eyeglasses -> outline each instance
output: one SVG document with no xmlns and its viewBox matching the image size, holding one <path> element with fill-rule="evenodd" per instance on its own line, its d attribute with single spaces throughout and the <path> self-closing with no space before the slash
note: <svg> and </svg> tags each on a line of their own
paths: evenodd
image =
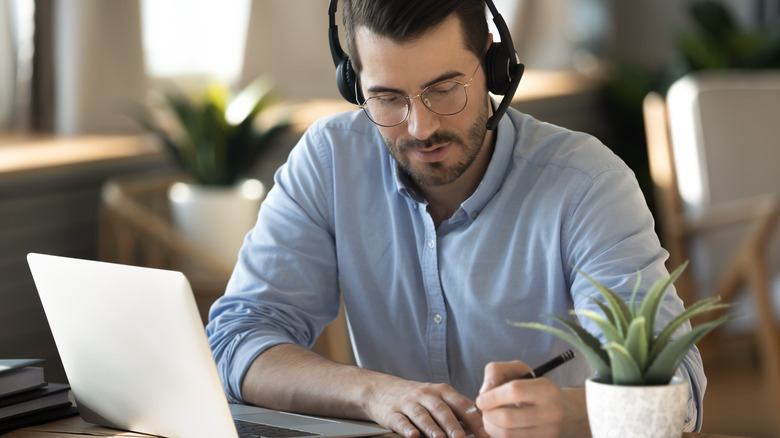
<svg viewBox="0 0 780 438">
<path fill-rule="evenodd" d="M 404 122 L 410 114 L 411 100 L 418 97 L 427 109 L 436 114 L 447 116 L 458 114 L 465 108 L 468 100 L 466 88 L 468 87 L 475 76 L 480 64 L 478 64 L 471 77 L 466 83 L 453 80 L 449 80 L 430 85 L 423 89 L 418 95 L 412 96 L 392 92 L 370 97 L 359 106 L 373 123 L 383 127 L 394 127 Z"/>
</svg>

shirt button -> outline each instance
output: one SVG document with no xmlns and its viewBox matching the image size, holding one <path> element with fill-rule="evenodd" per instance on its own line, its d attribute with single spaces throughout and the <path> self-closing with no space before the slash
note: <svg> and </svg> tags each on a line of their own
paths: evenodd
<svg viewBox="0 0 780 438">
<path fill-rule="evenodd" d="M 463 216 L 464 214 L 463 210 L 458 210 L 456 213 L 456 218 L 459 218 Z"/>
<path fill-rule="evenodd" d="M 429 248 L 433 249 L 435 246 L 435 240 L 431 239 L 432 240 L 429 240 L 428 244 Z"/>
<path fill-rule="evenodd" d="M 433 319 L 436 324 L 440 324 L 443 320 L 443 318 L 441 314 L 435 314 L 433 318 Z"/>
<path fill-rule="evenodd" d="M 478 217 L 479 213 L 478 211 L 473 211 L 471 214 L 471 219 L 474 220 Z"/>
</svg>

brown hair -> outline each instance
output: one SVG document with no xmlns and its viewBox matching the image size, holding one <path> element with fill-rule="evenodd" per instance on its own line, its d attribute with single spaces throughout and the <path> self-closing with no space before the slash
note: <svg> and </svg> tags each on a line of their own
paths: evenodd
<svg viewBox="0 0 780 438">
<path fill-rule="evenodd" d="M 465 48 L 481 59 L 485 48 L 488 36 L 488 26 L 486 21 L 484 0 L 344 0 L 343 12 L 346 46 L 355 72 L 360 72 L 360 59 L 354 42 L 355 30 L 358 26 L 364 26 L 378 35 L 399 42 L 408 42 L 423 36 L 426 32 L 438 25 L 454 13 L 460 20 Z"/>
</svg>

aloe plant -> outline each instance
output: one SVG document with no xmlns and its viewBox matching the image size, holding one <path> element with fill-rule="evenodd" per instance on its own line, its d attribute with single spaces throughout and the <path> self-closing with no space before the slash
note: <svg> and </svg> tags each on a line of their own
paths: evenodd
<svg viewBox="0 0 780 438">
<path fill-rule="evenodd" d="M 664 385 L 669 383 L 687 352 L 705 335 L 734 316 L 725 315 L 707 323 L 698 326 L 672 340 L 675 331 L 688 320 L 701 314 L 731 306 L 720 302 L 719 296 L 703 299 L 690 306 L 672 320 L 656 334 L 656 319 L 667 291 L 687 266 L 687 262 L 675 270 L 669 277 L 660 279 L 651 286 L 641 303 L 637 305 L 637 297 L 640 287 L 641 277 L 637 280 L 629 305 L 617 294 L 578 269 L 596 288 L 604 299 L 604 303 L 590 296 L 591 300 L 604 314 L 589 310 L 572 310 L 572 314 L 592 320 L 600 329 L 606 341 L 602 343 L 598 338 L 573 321 L 553 315 L 547 315 L 566 327 L 569 331 L 536 322 L 508 322 L 514 326 L 536 329 L 548 332 L 566 341 L 579 350 L 597 371 L 599 382 L 621 385 Z"/>
<path fill-rule="evenodd" d="M 234 96 L 226 85 L 212 81 L 199 96 L 189 96 L 180 90 L 174 89 L 164 93 L 164 113 L 168 120 L 154 120 L 147 115 L 139 117 L 140 122 L 163 143 L 177 165 L 197 183 L 205 185 L 231 185 L 257 162 L 289 127 L 290 122 L 283 120 L 263 130 L 255 120 L 260 114 L 279 99 L 272 91 L 270 81 L 264 77 L 259 77 Z"/>
</svg>

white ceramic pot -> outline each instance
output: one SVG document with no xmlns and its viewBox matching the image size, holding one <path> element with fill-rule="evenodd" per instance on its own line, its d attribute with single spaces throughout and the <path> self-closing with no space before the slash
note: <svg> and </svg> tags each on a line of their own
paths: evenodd
<svg viewBox="0 0 780 438">
<path fill-rule="evenodd" d="M 597 382 L 591 378 L 586 381 L 586 400 L 592 438 L 630 437 L 635 438 L 681 438 L 685 421 L 688 393 L 688 382 L 674 376 L 669 385 L 651 386 L 625 386 L 601 383 Z"/>
<path fill-rule="evenodd" d="M 254 226 L 260 205 L 265 195 L 265 189 L 262 183 L 255 179 L 247 179 L 229 187 L 219 186 L 209 186 L 187 183 L 174 183 L 168 192 L 173 223 L 186 238 L 210 251 L 219 259 L 232 266 L 235 262 L 246 233 Z"/>
</svg>

